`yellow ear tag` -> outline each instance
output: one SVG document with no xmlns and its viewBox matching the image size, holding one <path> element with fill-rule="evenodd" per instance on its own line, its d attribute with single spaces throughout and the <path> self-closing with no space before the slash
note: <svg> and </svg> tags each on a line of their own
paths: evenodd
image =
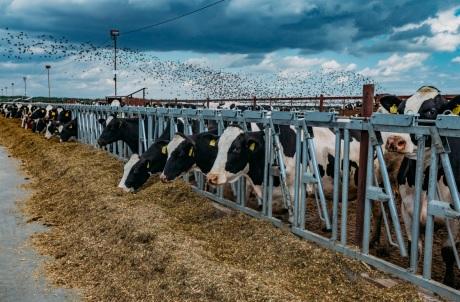
<svg viewBox="0 0 460 302">
<path fill-rule="evenodd" d="M 189 155 L 188 153 L 189 157 L 191 157 L 193 156 L 193 147 L 191 147 L 189 151 Z"/>
<path fill-rule="evenodd" d="M 151 168 L 150 167 L 150 162 L 148 160 L 147 165 L 147 169 Z"/>
<path fill-rule="evenodd" d="M 452 111 L 453 114 L 456 115 L 460 115 L 460 104 L 456 106 Z"/>
<path fill-rule="evenodd" d="M 163 146 L 161 151 L 163 155 L 164 154 L 167 154 L 167 146 Z"/>
<path fill-rule="evenodd" d="M 56 113 L 54 112 L 53 112 L 51 113 L 53 117 Z"/>
<path fill-rule="evenodd" d="M 249 147 L 250 152 L 251 151 L 254 151 L 255 149 L 255 143 L 251 143 Z"/>
<path fill-rule="evenodd" d="M 216 140 L 212 139 L 209 143 L 209 145 L 214 147 L 216 144 Z"/>
<path fill-rule="evenodd" d="M 396 104 L 393 104 L 390 108 L 390 110 L 389 110 L 391 114 L 396 114 L 398 111 L 398 106 L 397 108 Z"/>
<path fill-rule="evenodd" d="M 68 117 L 69 115 L 68 111 L 66 114 L 65 112 L 65 116 Z"/>
<path fill-rule="evenodd" d="M 69 129 L 72 129 L 73 128 L 71 124 L 69 127 Z"/>
</svg>

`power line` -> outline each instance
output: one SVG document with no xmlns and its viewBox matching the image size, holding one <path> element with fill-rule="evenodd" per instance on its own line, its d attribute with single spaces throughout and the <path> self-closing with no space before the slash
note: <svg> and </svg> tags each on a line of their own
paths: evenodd
<svg viewBox="0 0 460 302">
<path fill-rule="evenodd" d="M 207 5 L 199 8 L 195 10 L 187 12 L 183 14 L 164 20 L 154 24 L 149 25 L 132 30 L 124 32 L 120 32 L 122 33 L 119 35 L 124 35 L 133 33 L 137 32 L 154 27 L 168 23 L 169 23 L 182 18 L 196 13 L 216 5 L 222 2 L 223 2 L 227 0 L 220 0 L 215 2 L 214 2 Z"/>
</svg>

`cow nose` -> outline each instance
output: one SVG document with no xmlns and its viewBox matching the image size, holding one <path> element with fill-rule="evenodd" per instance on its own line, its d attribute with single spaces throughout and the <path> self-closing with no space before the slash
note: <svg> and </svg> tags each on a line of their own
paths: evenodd
<svg viewBox="0 0 460 302">
<path fill-rule="evenodd" d="M 405 151 L 406 147 L 406 142 L 404 138 L 400 136 L 394 135 L 395 136 L 390 136 L 387 140 L 386 145 L 386 149 L 389 151 L 395 152 L 399 152 L 403 153 Z"/>
<path fill-rule="evenodd" d="M 168 180 L 165 174 L 162 173 L 160 176 L 160 178 L 161 182 L 166 183 L 168 182 Z"/>
<path fill-rule="evenodd" d="M 207 176 L 207 180 L 210 184 L 215 185 L 219 184 L 218 183 L 218 175 L 216 174 L 208 174 Z"/>
</svg>

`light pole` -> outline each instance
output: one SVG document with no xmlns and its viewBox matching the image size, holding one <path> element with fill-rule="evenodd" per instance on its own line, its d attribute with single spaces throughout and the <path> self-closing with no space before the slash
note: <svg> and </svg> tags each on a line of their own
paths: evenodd
<svg viewBox="0 0 460 302">
<path fill-rule="evenodd" d="M 47 68 L 48 82 L 48 98 L 50 98 L 50 71 L 51 65 L 45 65 L 46 70 Z"/>
<path fill-rule="evenodd" d="M 27 79 L 24 75 L 23 79 L 24 83 L 24 99 L 26 98 L 27 94 L 27 86 L 26 81 Z"/>
<path fill-rule="evenodd" d="M 119 36 L 120 32 L 119 30 L 115 29 L 111 29 L 110 32 L 110 34 L 114 42 L 114 84 L 114 95 L 117 96 L 117 37 Z"/>
<path fill-rule="evenodd" d="M 13 98 L 14 94 L 14 83 L 11 83 L 12 90 L 11 95 Z"/>
</svg>

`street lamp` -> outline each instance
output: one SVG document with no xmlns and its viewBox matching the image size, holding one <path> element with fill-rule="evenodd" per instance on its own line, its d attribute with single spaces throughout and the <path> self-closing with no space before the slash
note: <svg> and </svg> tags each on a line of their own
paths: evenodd
<svg viewBox="0 0 460 302">
<path fill-rule="evenodd" d="M 51 65 L 45 65 L 46 70 L 47 68 L 48 82 L 48 98 L 50 98 L 50 71 Z"/>
<path fill-rule="evenodd" d="M 27 94 L 27 86 L 26 81 L 27 79 L 24 75 L 23 79 L 24 83 L 24 99 L 26 98 Z"/>
<path fill-rule="evenodd" d="M 115 96 L 117 96 L 117 38 L 120 34 L 120 31 L 116 29 L 111 29 L 110 32 L 110 34 L 114 42 L 114 83 L 114 88 Z"/>
<path fill-rule="evenodd" d="M 11 95 L 13 98 L 14 94 L 14 83 L 11 83 L 12 89 Z"/>
</svg>

